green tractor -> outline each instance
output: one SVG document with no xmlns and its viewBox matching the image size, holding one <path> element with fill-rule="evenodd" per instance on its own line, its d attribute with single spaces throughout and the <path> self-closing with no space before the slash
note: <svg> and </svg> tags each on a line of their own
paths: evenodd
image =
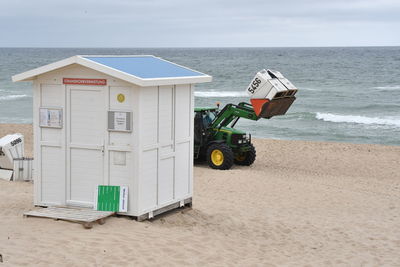
<svg viewBox="0 0 400 267">
<path fill-rule="evenodd" d="M 206 159 L 210 167 L 214 169 L 226 170 L 231 168 L 233 164 L 249 166 L 256 160 L 256 151 L 251 141 L 251 135 L 234 128 L 239 119 L 243 118 L 256 121 L 262 118 L 270 118 L 277 115 L 284 115 L 295 99 L 294 95 L 272 99 L 271 101 L 265 99 L 258 109 L 257 101 L 252 104 L 242 102 L 237 105 L 233 104 L 227 104 L 221 111 L 218 104 L 217 107 L 199 107 L 195 108 L 194 125 L 194 159 Z"/>
<path fill-rule="evenodd" d="M 194 127 L 194 142 L 195 140 L 194 155 L 194 159 L 206 159 L 211 168 L 224 170 L 229 169 L 235 163 L 239 165 L 251 165 L 254 161 L 256 157 L 256 152 L 254 147 L 251 142 L 251 136 L 242 131 L 233 128 L 240 117 L 245 117 L 254 120 L 258 120 L 252 108 L 250 108 L 243 102 L 238 105 L 228 104 L 220 112 L 219 107 L 211 107 L 195 108 Z"/>
</svg>

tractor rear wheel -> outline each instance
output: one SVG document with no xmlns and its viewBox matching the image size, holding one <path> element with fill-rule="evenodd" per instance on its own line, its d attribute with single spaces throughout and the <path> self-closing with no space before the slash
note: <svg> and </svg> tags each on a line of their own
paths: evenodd
<svg viewBox="0 0 400 267">
<path fill-rule="evenodd" d="M 235 156 L 235 161 L 234 159 L 235 164 L 239 165 L 248 166 L 252 165 L 256 158 L 256 151 L 254 146 L 250 142 L 249 147 L 250 145 L 250 150 L 246 152 L 240 153 L 236 155 Z"/>
<path fill-rule="evenodd" d="M 227 144 L 223 143 L 216 143 L 211 145 L 210 145 L 208 149 L 207 150 L 207 161 L 210 167 L 214 169 L 225 170 L 229 169 L 232 167 L 234 160 L 234 155 L 232 150 Z"/>
</svg>

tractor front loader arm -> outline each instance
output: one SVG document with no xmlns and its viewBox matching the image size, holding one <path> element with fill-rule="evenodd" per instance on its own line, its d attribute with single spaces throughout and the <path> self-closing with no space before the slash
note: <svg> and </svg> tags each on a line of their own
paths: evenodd
<svg viewBox="0 0 400 267">
<path fill-rule="evenodd" d="M 254 111 L 252 105 L 244 102 L 242 102 L 237 105 L 233 104 L 227 104 L 218 114 L 214 120 L 211 125 L 212 128 L 216 128 L 225 127 L 227 126 L 234 121 L 237 122 L 239 118 L 244 118 L 252 120 L 257 121 L 259 118 Z"/>
</svg>

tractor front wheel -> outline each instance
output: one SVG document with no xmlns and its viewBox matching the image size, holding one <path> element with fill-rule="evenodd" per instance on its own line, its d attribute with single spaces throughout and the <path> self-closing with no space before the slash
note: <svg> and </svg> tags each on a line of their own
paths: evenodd
<svg viewBox="0 0 400 267">
<path fill-rule="evenodd" d="M 239 165 L 248 166 L 252 165 L 256 158 L 256 151 L 254 146 L 250 143 L 249 146 L 250 146 L 250 150 L 246 152 L 239 153 L 236 155 L 235 156 L 235 161 L 234 159 L 235 164 Z"/>
<path fill-rule="evenodd" d="M 223 143 L 216 143 L 211 145 L 210 145 L 208 149 L 207 150 L 207 161 L 210 167 L 214 169 L 225 170 L 229 169 L 232 167 L 234 160 L 234 155 L 232 150 L 227 144 Z"/>
</svg>

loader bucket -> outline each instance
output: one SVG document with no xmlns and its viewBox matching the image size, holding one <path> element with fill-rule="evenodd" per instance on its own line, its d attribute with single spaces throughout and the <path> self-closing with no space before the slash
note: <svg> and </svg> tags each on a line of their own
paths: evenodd
<svg viewBox="0 0 400 267">
<path fill-rule="evenodd" d="M 274 116 L 283 115 L 285 114 L 296 98 L 297 97 L 291 96 L 289 97 L 285 97 L 271 100 L 267 99 L 251 99 L 251 103 L 256 114 L 259 118 L 266 118 L 268 119 Z"/>
</svg>

